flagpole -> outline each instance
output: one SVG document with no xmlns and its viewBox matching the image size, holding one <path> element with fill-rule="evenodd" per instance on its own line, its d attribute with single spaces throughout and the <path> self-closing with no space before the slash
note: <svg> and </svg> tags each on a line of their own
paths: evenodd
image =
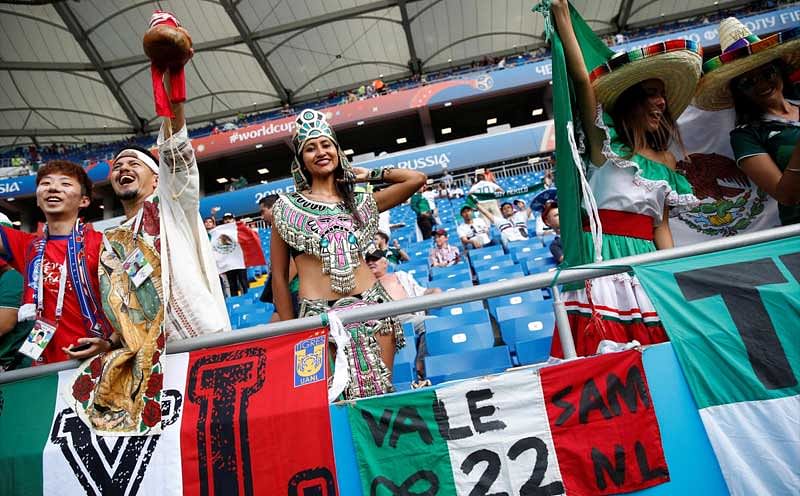
<svg viewBox="0 0 800 496">
<path fill-rule="evenodd" d="M 554 313 L 556 320 L 558 332 L 561 344 L 562 351 L 565 359 L 577 358 L 577 355 L 566 309 L 557 285 L 554 285 L 550 288 L 552 293 Z"/>
</svg>

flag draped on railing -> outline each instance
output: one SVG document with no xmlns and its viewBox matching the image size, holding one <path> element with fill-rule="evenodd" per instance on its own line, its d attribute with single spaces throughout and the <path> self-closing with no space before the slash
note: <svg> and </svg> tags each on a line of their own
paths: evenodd
<svg viewBox="0 0 800 496">
<path fill-rule="evenodd" d="M 555 177 L 558 190 L 561 237 L 564 248 L 564 265 L 575 266 L 593 261 L 582 238 L 582 201 L 581 170 L 583 166 L 575 134 L 582 134 L 580 117 L 573 110 L 575 95 L 571 79 L 569 77 L 562 42 L 555 28 L 551 17 L 549 0 L 544 0 L 534 7 L 534 11 L 541 13 L 544 17 L 545 25 L 545 34 L 551 45 L 553 105 L 556 137 Z M 593 32 L 577 12 L 570 6 L 572 25 L 581 48 L 587 70 L 591 70 L 605 62 L 613 53 Z"/>
</svg>

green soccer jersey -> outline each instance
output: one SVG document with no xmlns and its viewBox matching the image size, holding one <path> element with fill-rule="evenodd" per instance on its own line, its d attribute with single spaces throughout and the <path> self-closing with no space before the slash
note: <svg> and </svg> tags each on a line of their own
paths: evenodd
<svg viewBox="0 0 800 496">
<path fill-rule="evenodd" d="M 0 337 L 0 370 L 17 368 L 30 365 L 30 359 L 16 352 L 33 327 L 34 321 L 18 322 L 14 328 Z M 0 308 L 15 310 L 19 308 L 21 302 L 23 290 L 23 276 L 15 269 L 10 269 L 0 273 Z"/>
<path fill-rule="evenodd" d="M 783 120 L 765 118 L 764 120 L 736 127 L 730 134 L 731 142 L 737 164 L 743 159 L 755 155 L 768 154 L 782 172 L 785 169 L 796 145 L 800 139 L 800 123 Z M 778 207 L 781 224 L 786 225 L 800 223 L 800 205 L 783 205 L 779 204 Z"/>
</svg>

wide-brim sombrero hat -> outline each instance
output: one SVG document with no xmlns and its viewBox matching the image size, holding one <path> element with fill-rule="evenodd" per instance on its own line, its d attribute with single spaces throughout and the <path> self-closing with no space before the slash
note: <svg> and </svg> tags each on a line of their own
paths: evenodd
<svg viewBox="0 0 800 496">
<path fill-rule="evenodd" d="M 763 65 L 781 58 L 793 69 L 800 67 L 800 27 L 777 33 L 762 39 L 755 35 L 736 18 L 731 17 L 721 21 L 719 30 L 722 53 L 704 64 L 704 74 L 698 85 L 694 103 L 697 107 L 707 110 L 719 110 L 733 107 L 733 97 L 730 87 L 731 80 Z"/>
<path fill-rule="evenodd" d="M 607 111 L 612 109 L 623 92 L 632 86 L 648 79 L 660 79 L 664 84 L 666 93 L 667 107 L 673 118 L 677 118 L 690 103 L 701 75 L 702 59 L 702 46 L 691 40 L 676 39 L 653 44 L 631 51 L 618 53 L 590 72 L 590 78 L 598 101 Z"/>
</svg>

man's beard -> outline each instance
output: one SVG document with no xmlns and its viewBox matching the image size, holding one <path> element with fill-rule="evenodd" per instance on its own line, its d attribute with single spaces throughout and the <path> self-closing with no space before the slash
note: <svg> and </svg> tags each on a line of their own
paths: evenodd
<svg viewBox="0 0 800 496">
<path fill-rule="evenodd" d="M 139 190 L 128 190 L 121 193 L 117 193 L 117 197 L 118 199 L 123 201 L 136 199 L 137 198 L 139 194 Z"/>
</svg>

